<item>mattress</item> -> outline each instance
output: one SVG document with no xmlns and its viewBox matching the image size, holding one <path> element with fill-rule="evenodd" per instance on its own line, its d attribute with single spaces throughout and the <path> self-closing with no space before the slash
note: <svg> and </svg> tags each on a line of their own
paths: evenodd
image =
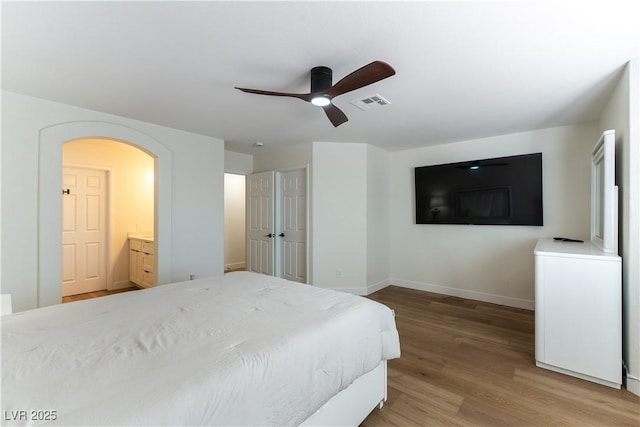
<svg viewBox="0 0 640 427">
<path fill-rule="evenodd" d="M 399 340 L 392 311 L 386 306 L 361 297 L 248 272 L 237 272 L 222 276 L 160 286 L 154 288 L 16 313 L 2 317 L 2 411 L 5 425 L 59 424 L 64 425 L 297 425 L 312 414 L 334 395 L 377 366 L 380 361 L 400 357 Z"/>
</svg>

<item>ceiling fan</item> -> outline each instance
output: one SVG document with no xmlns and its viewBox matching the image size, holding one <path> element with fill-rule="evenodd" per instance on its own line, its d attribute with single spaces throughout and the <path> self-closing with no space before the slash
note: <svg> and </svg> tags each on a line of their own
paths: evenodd
<svg viewBox="0 0 640 427">
<path fill-rule="evenodd" d="M 301 94 L 270 91 L 235 87 L 244 92 L 256 94 L 276 96 L 294 97 L 305 101 L 310 102 L 314 105 L 322 107 L 332 124 L 336 127 L 349 120 L 345 114 L 331 102 L 332 98 L 363 87 L 384 79 L 394 75 L 396 71 L 388 64 L 381 61 L 375 61 L 349 74 L 340 80 L 334 85 L 332 85 L 332 71 L 329 67 L 321 66 L 315 67 L 311 69 L 311 93 Z"/>
</svg>

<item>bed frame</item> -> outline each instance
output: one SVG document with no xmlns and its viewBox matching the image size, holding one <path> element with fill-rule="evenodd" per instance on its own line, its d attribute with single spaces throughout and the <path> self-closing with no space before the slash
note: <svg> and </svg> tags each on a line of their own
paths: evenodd
<svg viewBox="0 0 640 427">
<path fill-rule="evenodd" d="M 383 360 L 378 366 L 368 373 L 355 380 L 349 387 L 343 390 L 332 398 L 316 412 L 303 422 L 300 426 L 357 426 L 377 407 L 381 409 L 387 398 L 387 361 Z"/>
</svg>

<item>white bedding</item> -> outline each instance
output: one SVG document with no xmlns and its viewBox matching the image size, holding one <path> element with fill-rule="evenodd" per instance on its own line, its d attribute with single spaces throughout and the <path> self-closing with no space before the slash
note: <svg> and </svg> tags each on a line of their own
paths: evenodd
<svg viewBox="0 0 640 427">
<path fill-rule="evenodd" d="M 252 273 L 239 272 L 218 277 L 179 283 L 91 300 L 53 306 L 2 316 L 2 423 L 10 425 L 36 425 L 48 413 L 35 411 L 55 411 L 55 424 L 68 425 L 295 425 L 303 421 L 339 391 L 347 387 L 358 377 L 376 367 L 383 360 L 399 357 L 400 347 L 392 311 L 385 306 L 364 298 Z"/>
</svg>

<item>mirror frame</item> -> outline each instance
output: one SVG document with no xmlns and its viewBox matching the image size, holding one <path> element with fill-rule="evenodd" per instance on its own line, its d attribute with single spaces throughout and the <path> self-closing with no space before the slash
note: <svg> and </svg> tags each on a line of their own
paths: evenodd
<svg viewBox="0 0 640 427">
<path fill-rule="evenodd" d="M 604 252 L 618 254 L 618 188 L 615 184 L 615 130 L 608 130 L 603 133 L 592 151 L 591 174 L 591 242 Z M 600 173 L 597 172 L 600 166 Z"/>
</svg>

